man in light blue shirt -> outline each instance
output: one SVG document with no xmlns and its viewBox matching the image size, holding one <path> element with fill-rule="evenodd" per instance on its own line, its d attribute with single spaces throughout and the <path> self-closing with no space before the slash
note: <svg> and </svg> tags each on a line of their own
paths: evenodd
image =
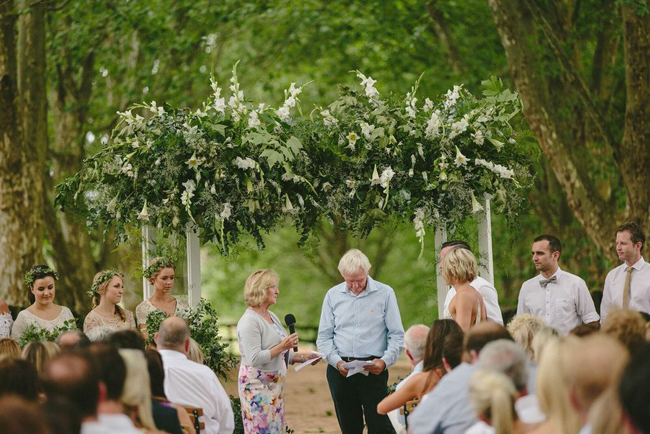
<svg viewBox="0 0 650 434">
<path fill-rule="evenodd" d="M 349 250 L 341 259 L 338 268 L 345 281 L 329 290 L 323 303 L 317 342 L 318 350 L 323 353 L 328 363 L 327 377 L 342 434 L 362 434 L 364 426 L 364 415 L 369 434 L 395 432 L 387 415 L 377 415 L 377 405 L 387 394 L 388 367 L 396 362 L 402 349 L 404 332 L 395 294 L 392 288 L 374 280 L 367 274 L 371 266 L 367 256 L 357 249 Z M 354 360 L 372 361 L 372 365 L 364 367 L 369 375 L 361 373 L 347 377 L 348 371 L 341 365 Z"/>
</svg>

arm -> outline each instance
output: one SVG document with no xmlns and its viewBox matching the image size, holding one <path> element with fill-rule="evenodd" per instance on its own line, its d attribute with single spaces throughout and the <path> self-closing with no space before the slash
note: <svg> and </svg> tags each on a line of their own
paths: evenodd
<svg viewBox="0 0 650 434">
<path fill-rule="evenodd" d="M 253 366 L 261 366 L 268 363 L 284 351 L 293 347 L 293 340 L 297 338 L 297 333 L 283 338 L 280 343 L 268 349 L 262 349 L 262 332 L 259 326 L 254 319 L 247 317 L 240 322 L 237 333 L 240 345 Z"/>
<path fill-rule="evenodd" d="M 600 309 L 600 322 L 604 323 L 607 316 L 611 308 L 613 302 L 612 291 L 612 271 L 606 276 L 606 277 Z"/>
<path fill-rule="evenodd" d="M 595 306 L 593 300 L 584 280 L 580 280 L 578 284 L 577 311 L 581 318 L 583 323 L 590 326 L 590 327 L 598 329 L 599 323 L 599 316 L 596 312 Z"/>
<path fill-rule="evenodd" d="M 519 292 L 517 310 L 516 315 L 520 315 L 522 314 L 529 313 L 527 310 L 525 303 L 524 291 L 524 287 L 523 284 Z"/>
<path fill-rule="evenodd" d="M 385 322 L 387 330 L 388 347 L 381 359 L 387 367 L 391 366 L 396 363 L 402 350 L 403 346 L 404 331 L 398 306 L 394 291 L 391 290 L 386 301 Z"/>
<path fill-rule="evenodd" d="M 427 373 L 419 373 L 408 380 L 400 389 L 389 395 L 380 402 L 377 407 L 377 414 L 386 414 L 391 411 L 399 408 L 405 405 L 407 402 L 417 398 L 419 391 L 422 387 L 422 379 L 426 377 Z"/>
<path fill-rule="evenodd" d="M 475 302 L 474 297 L 467 294 L 457 294 L 455 298 L 455 320 L 464 332 L 466 333 L 469 329 L 471 325 L 473 307 Z"/>
<path fill-rule="evenodd" d="M 338 368 L 338 365 L 342 360 L 333 342 L 334 336 L 334 316 L 330 301 L 330 297 L 328 292 L 323 302 L 317 340 L 317 346 L 319 351 L 324 354 L 324 357 L 330 365 Z"/>
</svg>

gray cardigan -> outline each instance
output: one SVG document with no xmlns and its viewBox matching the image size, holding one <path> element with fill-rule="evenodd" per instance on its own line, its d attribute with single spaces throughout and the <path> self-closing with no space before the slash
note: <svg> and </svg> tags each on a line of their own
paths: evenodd
<svg viewBox="0 0 650 434">
<path fill-rule="evenodd" d="M 237 324 L 237 333 L 242 365 L 265 371 L 282 371 L 286 370 L 285 359 L 280 355 L 271 360 L 271 353 L 270 348 L 280 343 L 283 337 L 279 336 L 277 332 L 272 325 L 267 322 L 261 315 L 251 309 L 247 309 Z M 284 330 L 279 319 L 274 313 L 269 311 L 269 312 L 274 323 Z M 289 350 L 289 363 L 293 358 L 293 352 Z"/>
</svg>

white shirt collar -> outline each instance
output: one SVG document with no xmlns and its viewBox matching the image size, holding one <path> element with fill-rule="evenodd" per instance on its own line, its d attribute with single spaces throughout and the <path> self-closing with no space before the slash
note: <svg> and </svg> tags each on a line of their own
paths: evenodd
<svg viewBox="0 0 650 434">
<path fill-rule="evenodd" d="M 183 353 L 179 351 L 167 349 L 159 349 L 158 351 L 161 355 L 171 359 L 183 359 L 187 360 L 187 356 Z"/>
<path fill-rule="evenodd" d="M 638 270 L 642 269 L 645 264 L 645 261 L 642 255 L 639 260 L 634 264 L 632 266 L 633 269 Z M 625 269 L 626 268 L 628 267 L 627 263 L 623 263 Z"/>
</svg>

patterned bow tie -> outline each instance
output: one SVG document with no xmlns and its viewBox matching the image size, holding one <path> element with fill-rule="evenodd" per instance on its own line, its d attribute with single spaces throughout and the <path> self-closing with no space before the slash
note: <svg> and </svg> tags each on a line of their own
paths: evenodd
<svg viewBox="0 0 650 434">
<path fill-rule="evenodd" d="M 543 280 L 545 279 L 539 281 L 541 287 L 544 288 L 546 288 L 549 283 L 556 283 L 557 281 L 557 276 L 553 276 L 548 279 Z"/>
</svg>

